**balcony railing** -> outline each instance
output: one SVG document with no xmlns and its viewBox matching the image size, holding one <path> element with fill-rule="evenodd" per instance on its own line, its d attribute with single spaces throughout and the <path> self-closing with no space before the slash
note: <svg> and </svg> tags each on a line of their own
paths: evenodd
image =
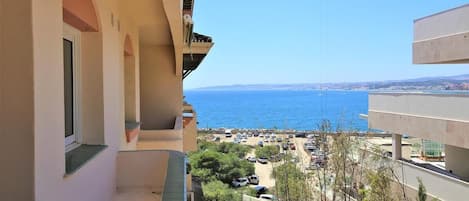
<svg viewBox="0 0 469 201">
<path fill-rule="evenodd" d="M 376 160 L 377 153 L 370 149 L 371 146 L 367 146 L 363 151 L 366 151 L 366 157 L 364 160 L 365 169 L 372 170 L 376 169 L 384 164 L 392 168 L 395 175 L 399 180 L 400 183 L 405 185 L 406 189 L 406 193 L 411 193 L 407 195 L 413 195 L 417 193 L 419 186 L 418 178 L 420 178 L 426 189 L 427 194 L 433 198 L 437 198 L 440 200 L 461 200 L 461 195 L 469 195 L 469 183 L 463 180 L 459 179 L 454 175 L 452 175 L 448 172 L 444 172 L 444 170 L 440 170 L 436 167 L 432 167 L 428 165 L 415 163 L 407 160 L 393 160 L 389 157 L 383 156 L 380 154 L 382 160 Z M 396 178 L 392 178 L 396 181 Z"/>
<path fill-rule="evenodd" d="M 469 183 L 467 182 L 446 174 L 443 174 L 437 171 L 404 161 L 401 160 L 397 162 L 403 166 L 399 168 L 395 168 L 396 175 L 402 175 L 403 178 L 405 178 L 405 184 L 413 189 L 418 189 L 419 185 L 417 178 L 421 178 L 426 189 L 429 194 L 433 197 L 437 198 L 441 200 L 461 200 L 461 195 L 469 195 Z"/>
<path fill-rule="evenodd" d="M 175 118 L 174 128 L 170 129 L 148 130 L 144 130 L 140 131 L 139 139 L 137 145 L 137 150 L 168 150 L 183 151 L 183 116 L 179 116 Z"/>
<path fill-rule="evenodd" d="M 117 193 L 115 197 L 115 201 L 131 201 L 154 200 L 163 201 L 186 200 L 186 163 L 185 154 L 177 151 L 160 151 L 154 150 L 152 151 L 123 151 L 119 152 L 117 170 Z"/>
<path fill-rule="evenodd" d="M 185 152 L 192 151 L 196 151 L 197 149 L 197 121 L 196 114 L 192 109 L 190 110 L 186 110 L 183 112 L 184 132 L 184 150 Z"/>
</svg>

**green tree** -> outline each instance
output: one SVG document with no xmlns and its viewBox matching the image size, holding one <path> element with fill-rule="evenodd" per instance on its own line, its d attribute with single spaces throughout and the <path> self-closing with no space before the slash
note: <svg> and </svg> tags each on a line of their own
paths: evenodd
<svg viewBox="0 0 469 201">
<path fill-rule="evenodd" d="M 227 184 L 225 184 L 220 181 L 210 181 L 212 182 L 204 183 L 202 186 L 204 198 L 205 201 L 238 201 L 242 200 L 242 199 L 241 195 L 234 190 L 230 188 Z"/>
<path fill-rule="evenodd" d="M 276 182 L 275 190 L 275 194 L 277 195 L 280 200 L 293 201 L 297 201 L 312 200 L 313 198 L 312 194 L 312 190 L 307 182 L 310 179 L 308 175 L 304 173 L 293 163 L 287 160 L 286 159 L 285 163 L 277 167 L 275 167 L 272 173 L 272 177 L 274 177 Z"/>
<path fill-rule="evenodd" d="M 269 146 L 259 147 L 256 148 L 255 153 L 256 157 L 260 158 L 263 157 L 270 158 L 271 156 L 279 154 L 280 151 L 278 146 L 270 145 Z"/>
<path fill-rule="evenodd" d="M 217 151 L 227 154 L 230 153 L 236 154 L 239 158 L 244 158 L 249 151 L 250 149 L 248 146 L 239 144 L 224 142 L 222 143 L 220 143 L 217 147 Z"/>
<path fill-rule="evenodd" d="M 387 168 L 379 168 L 378 170 L 374 171 L 369 171 L 367 177 L 369 184 L 370 188 L 366 195 L 366 196 L 365 200 L 370 201 L 392 201 L 393 199 L 391 195 L 391 174 Z"/>
<path fill-rule="evenodd" d="M 230 183 L 234 178 L 243 177 L 249 175 L 254 174 L 255 169 L 253 164 L 248 162 L 247 160 L 241 159 L 235 154 L 224 154 L 211 149 L 203 151 L 194 153 L 190 155 L 189 159 L 191 164 L 192 169 L 191 173 L 195 176 L 200 177 L 203 182 L 207 182 L 215 180 L 220 180 L 225 183 Z"/>
<path fill-rule="evenodd" d="M 427 199 L 426 189 L 421 179 L 421 178 L 418 177 L 417 179 L 419 184 L 418 191 L 418 195 L 417 200 L 420 201 L 426 201 Z"/>
</svg>

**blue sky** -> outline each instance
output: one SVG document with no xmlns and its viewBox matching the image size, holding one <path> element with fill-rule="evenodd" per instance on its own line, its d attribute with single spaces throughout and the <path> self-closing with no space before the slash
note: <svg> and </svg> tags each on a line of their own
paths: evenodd
<svg viewBox="0 0 469 201">
<path fill-rule="evenodd" d="M 429 76 L 452 75 L 469 73 L 469 65 L 412 65 L 413 20 L 428 15 L 462 5 L 468 2 L 457 0 L 386 0 L 274 0 L 238 0 L 234 1 L 218 0 L 196 0 L 194 18 L 196 32 L 212 36 L 216 44 L 197 70 L 184 80 L 184 87 L 188 89 L 209 86 L 240 84 L 251 84 L 347 82 L 402 79 Z"/>
</svg>

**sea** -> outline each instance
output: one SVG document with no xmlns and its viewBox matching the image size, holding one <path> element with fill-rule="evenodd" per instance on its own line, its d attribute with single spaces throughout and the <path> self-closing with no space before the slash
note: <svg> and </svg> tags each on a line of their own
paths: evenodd
<svg viewBox="0 0 469 201">
<path fill-rule="evenodd" d="M 325 120 L 329 121 L 332 129 L 342 129 L 363 131 L 367 130 L 367 120 L 360 118 L 360 114 L 367 114 L 368 106 L 368 92 L 364 91 L 341 91 L 319 90 L 269 90 L 261 91 L 257 90 L 235 91 L 231 90 L 227 91 L 211 90 L 189 90 L 184 92 L 185 100 L 192 105 L 197 113 L 198 128 L 239 128 L 262 129 L 283 129 L 306 130 L 318 130 L 320 124 Z"/>
</svg>

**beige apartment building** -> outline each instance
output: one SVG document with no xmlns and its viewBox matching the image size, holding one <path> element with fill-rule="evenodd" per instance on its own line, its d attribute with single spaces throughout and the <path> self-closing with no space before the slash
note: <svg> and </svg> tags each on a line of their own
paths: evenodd
<svg viewBox="0 0 469 201">
<path fill-rule="evenodd" d="M 418 188 L 417 177 L 421 177 L 429 195 L 438 199 L 455 201 L 468 199 L 469 189 L 469 94 L 448 93 L 396 92 L 394 93 L 369 93 L 369 111 L 368 116 L 369 128 L 382 130 L 393 133 L 393 158 L 403 166 L 397 172 L 402 175 L 401 180 L 406 186 L 409 193 L 413 199 Z M 463 6 L 415 20 L 414 25 L 413 60 L 414 64 L 446 64 L 450 63 L 457 64 L 469 63 L 469 5 Z M 417 163 L 401 160 L 401 142 L 402 135 L 407 135 L 444 144 L 445 160 L 444 168 L 422 163 Z"/>
<path fill-rule="evenodd" d="M 183 102 L 183 79 L 197 68 L 213 45 L 210 37 L 194 33 L 192 19 L 194 0 L 52 0 L 44 1 L 22 0 L 0 0 L 0 135 L 0 201 L 147 201 L 160 200 L 183 201 L 191 198 L 191 177 L 186 171 L 186 152 L 196 150 L 196 114 L 193 107 Z"/>
</svg>

